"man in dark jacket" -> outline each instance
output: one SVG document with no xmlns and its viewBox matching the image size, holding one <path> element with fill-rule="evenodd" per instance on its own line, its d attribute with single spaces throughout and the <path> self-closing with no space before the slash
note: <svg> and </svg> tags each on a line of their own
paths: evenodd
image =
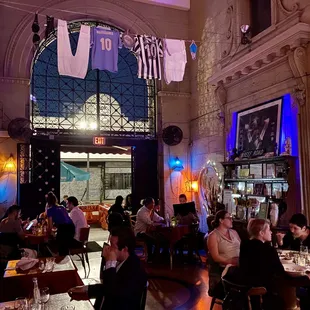
<svg viewBox="0 0 310 310">
<path fill-rule="evenodd" d="M 145 272 L 140 263 L 139 258 L 134 254 L 135 242 L 135 238 L 131 229 L 127 227 L 114 228 L 111 232 L 110 246 L 104 246 L 103 251 L 103 257 L 105 261 L 105 269 L 102 274 L 102 284 L 98 284 L 87 286 L 77 287 L 70 289 L 68 293 L 72 299 L 79 300 L 93 298 L 97 298 L 94 307 L 97 310 L 108 310 L 112 309 L 129 310 L 139 310 L 142 296 L 147 284 L 147 277 Z"/>
</svg>

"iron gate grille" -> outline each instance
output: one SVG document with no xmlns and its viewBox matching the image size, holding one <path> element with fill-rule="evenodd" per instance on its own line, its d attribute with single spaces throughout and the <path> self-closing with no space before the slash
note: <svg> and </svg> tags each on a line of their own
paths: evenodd
<svg viewBox="0 0 310 310">
<path fill-rule="evenodd" d="M 107 71 L 91 70 L 91 56 L 90 58 L 87 76 L 83 79 L 73 78 L 59 75 L 57 65 L 57 34 L 55 30 L 41 45 L 35 55 L 32 69 L 31 106 L 31 119 L 37 134 L 80 135 L 88 135 L 101 134 L 108 136 L 143 138 L 155 138 L 155 102 L 156 94 L 154 81 L 146 81 L 137 77 L 137 60 L 133 53 L 126 48 L 119 49 L 118 73 L 111 73 Z M 92 26 L 98 25 L 110 29 L 122 30 L 108 25 L 96 22 L 75 22 L 68 25 L 71 46 L 73 54 L 75 54 L 79 35 L 79 30 L 82 23 Z"/>
</svg>

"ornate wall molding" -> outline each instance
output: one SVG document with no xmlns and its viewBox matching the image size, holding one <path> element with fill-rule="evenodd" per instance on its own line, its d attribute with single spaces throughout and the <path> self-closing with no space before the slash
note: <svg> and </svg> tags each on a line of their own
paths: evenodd
<svg viewBox="0 0 310 310">
<path fill-rule="evenodd" d="M 253 50 L 245 54 L 241 57 L 231 62 L 226 66 L 218 70 L 209 78 L 208 82 L 217 87 L 222 82 L 226 87 L 232 80 L 237 80 L 254 72 L 254 71 L 261 70 L 268 67 L 273 62 L 283 57 L 286 57 L 287 52 L 303 44 L 310 42 L 310 24 L 298 23 L 275 36 L 275 33 L 270 33 L 270 40 L 267 41 Z"/>
<path fill-rule="evenodd" d="M 159 91 L 157 95 L 159 96 L 157 97 L 178 97 L 187 98 L 191 98 L 191 93 L 179 92 L 160 91 Z"/>
<path fill-rule="evenodd" d="M 300 105 L 302 105 L 306 103 L 308 97 L 307 80 L 308 82 L 307 63 L 307 53 L 305 48 L 300 46 L 301 47 L 298 47 L 293 51 L 289 53 L 289 57 L 288 58 L 290 67 L 296 80 L 297 84 L 297 85 L 294 91 L 293 90 L 293 95 L 296 102 Z"/>
<path fill-rule="evenodd" d="M 294 13 L 299 12 L 301 11 L 299 3 L 294 3 L 291 8 L 287 8 L 283 3 L 283 0 L 274 0 L 272 1 L 274 16 L 275 14 L 275 23 L 278 23 L 279 21 L 279 13 L 281 12 L 287 17 L 294 14 Z"/>
<path fill-rule="evenodd" d="M 227 29 L 226 33 L 227 45 L 222 53 L 222 57 L 226 57 L 226 56 L 230 55 L 233 45 L 233 33 L 234 35 L 233 28 L 233 24 L 234 10 L 232 5 L 227 9 L 226 16 L 226 23 Z"/>
<path fill-rule="evenodd" d="M 279 8 L 285 15 L 289 15 L 298 11 L 299 9 L 299 3 L 294 3 L 291 9 L 285 7 L 284 3 L 283 5 L 283 0 L 276 0 L 276 2 Z"/>
<path fill-rule="evenodd" d="M 9 84 L 20 84 L 29 86 L 30 84 L 30 79 L 17 78 L 13 77 L 0 77 L 0 83 Z"/>
</svg>

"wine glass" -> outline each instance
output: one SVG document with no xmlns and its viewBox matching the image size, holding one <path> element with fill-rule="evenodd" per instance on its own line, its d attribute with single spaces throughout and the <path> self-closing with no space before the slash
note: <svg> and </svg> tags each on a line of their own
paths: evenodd
<svg viewBox="0 0 310 310">
<path fill-rule="evenodd" d="M 41 288 L 40 291 L 40 304 L 44 305 L 42 307 L 43 310 L 44 310 L 45 306 L 45 305 L 48 301 L 50 296 L 49 289 L 48 287 L 44 287 L 46 288 Z"/>
<path fill-rule="evenodd" d="M 23 310 L 27 310 L 28 308 L 28 301 L 27 299 L 23 297 L 18 297 L 20 298 L 16 298 L 14 302 L 14 309 Z"/>
</svg>

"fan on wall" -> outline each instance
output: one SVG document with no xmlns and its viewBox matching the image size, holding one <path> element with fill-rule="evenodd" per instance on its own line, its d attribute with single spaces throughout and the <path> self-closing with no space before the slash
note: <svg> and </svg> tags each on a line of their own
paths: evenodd
<svg viewBox="0 0 310 310">
<path fill-rule="evenodd" d="M 162 135 L 164 143 L 170 146 L 174 146 L 179 144 L 182 141 L 183 137 L 183 133 L 181 129 L 179 127 L 175 126 L 167 126 L 163 131 L 163 135 Z"/>
<path fill-rule="evenodd" d="M 29 143 L 33 133 L 32 124 L 30 120 L 25 118 L 14 118 L 8 125 L 8 133 L 11 138 L 19 141 Z"/>
</svg>

